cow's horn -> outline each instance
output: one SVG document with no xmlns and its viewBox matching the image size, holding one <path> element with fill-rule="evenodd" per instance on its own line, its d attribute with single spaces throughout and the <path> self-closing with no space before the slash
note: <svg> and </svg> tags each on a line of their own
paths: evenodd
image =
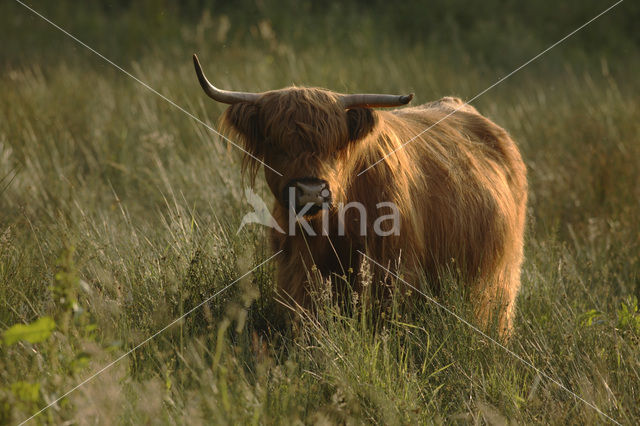
<svg viewBox="0 0 640 426">
<path fill-rule="evenodd" d="M 193 59 L 196 73 L 201 86 L 207 95 L 218 102 L 229 104 L 233 104 L 241 102 L 253 102 L 257 100 L 260 95 L 257 93 L 243 92 L 239 92 L 223 90 L 217 88 L 210 83 L 205 76 L 196 54 L 194 54 Z"/>
<path fill-rule="evenodd" d="M 356 94 L 342 95 L 340 99 L 345 108 L 364 107 L 389 107 L 405 105 L 411 101 L 414 95 L 413 93 L 406 95 L 397 95 L 375 94 Z"/>
</svg>

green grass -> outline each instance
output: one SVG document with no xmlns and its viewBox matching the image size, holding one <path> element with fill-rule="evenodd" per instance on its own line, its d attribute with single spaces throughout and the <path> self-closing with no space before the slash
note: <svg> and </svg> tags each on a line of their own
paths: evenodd
<svg viewBox="0 0 640 426">
<path fill-rule="evenodd" d="M 254 226 L 235 234 L 245 211 L 240 153 L 207 129 L 41 21 L 31 19 L 25 9 L 4 5 L 11 35 L 0 71 L 0 326 L 0 423 L 19 423 L 270 256 L 264 230 Z M 320 291 L 318 317 L 289 319 L 273 296 L 273 264 L 266 264 L 34 419 L 43 423 L 263 423 L 367 423 L 394 424 L 450 422 L 593 424 L 606 421 L 598 413 L 429 302 L 398 284 L 392 304 L 382 313 L 356 302 L 347 316 Z M 507 347 L 620 422 L 634 425 L 640 417 L 640 317 L 637 298 L 640 292 L 640 83 L 635 75 L 638 49 L 629 55 L 594 53 L 569 41 L 477 100 L 476 107 L 508 130 L 520 146 L 529 171 L 530 199 L 525 261 L 514 335 Z M 319 43 L 311 36 L 296 38 L 296 30 L 280 35 L 276 23 L 256 25 L 241 38 L 232 15 L 230 35 L 219 33 L 223 16 L 197 15 L 198 26 L 176 23 L 171 43 L 149 42 L 118 51 L 116 42 L 88 24 L 125 29 L 133 16 L 90 15 L 80 23 L 59 13 L 60 24 L 116 58 L 119 64 L 214 127 L 223 108 L 205 98 L 196 81 L 189 55 L 197 50 L 211 79 L 221 87 L 260 91 L 292 84 L 317 85 L 340 91 L 415 92 L 419 103 L 450 95 L 471 98 L 520 63 L 517 56 L 498 64 L 450 53 L 450 47 L 389 37 L 368 38 L 375 26 L 362 17 L 363 32 Z M 4 332 L 16 324 L 30 323 L 46 317 L 56 322 L 55 332 L 46 331 L 47 318 L 15 344 Z M 464 317 L 470 312 L 453 281 L 440 300 Z M 322 32 L 341 27 L 335 17 L 324 19 Z M 143 28 L 152 29 L 154 20 L 137 17 Z M 260 179 L 257 192 L 271 197 Z"/>
</svg>

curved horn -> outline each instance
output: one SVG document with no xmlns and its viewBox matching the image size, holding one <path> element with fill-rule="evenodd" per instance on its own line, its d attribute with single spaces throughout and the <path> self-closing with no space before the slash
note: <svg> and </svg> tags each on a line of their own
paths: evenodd
<svg viewBox="0 0 640 426">
<path fill-rule="evenodd" d="M 257 100 L 260 95 L 259 93 L 243 92 L 239 92 L 223 90 L 217 88 L 210 83 L 205 76 L 196 54 L 193 54 L 193 60 L 196 73 L 201 86 L 207 95 L 218 102 L 229 104 L 233 104 L 241 102 L 253 102 Z"/>
<path fill-rule="evenodd" d="M 413 99 L 414 94 L 413 93 L 406 95 L 396 95 L 374 94 L 356 94 L 342 95 L 340 99 L 345 108 L 362 107 L 389 107 L 405 105 Z"/>
</svg>

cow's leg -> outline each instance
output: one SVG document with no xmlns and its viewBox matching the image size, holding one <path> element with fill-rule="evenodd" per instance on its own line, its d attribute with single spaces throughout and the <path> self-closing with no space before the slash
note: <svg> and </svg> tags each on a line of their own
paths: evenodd
<svg viewBox="0 0 640 426">
<path fill-rule="evenodd" d="M 507 259 L 504 274 L 504 278 L 501 282 L 502 286 L 499 293 L 503 307 L 498 325 L 500 334 L 503 339 L 507 339 L 512 334 L 513 321 L 515 314 L 516 299 L 521 285 L 521 272 L 524 255 L 524 235 L 526 208 L 526 192 L 520 199 L 518 208 L 517 223 L 513 230 L 512 237 L 509 241 L 508 252 L 510 255 Z"/>
<path fill-rule="evenodd" d="M 279 260 L 277 271 L 277 287 L 279 295 L 285 303 L 292 305 L 298 305 L 304 308 L 310 308 L 311 300 L 308 285 L 308 278 L 307 271 L 303 263 L 300 259 L 294 259 L 287 258 Z"/>
<path fill-rule="evenodd" d="M 521 252 L 516 251 L 512 257 L 504 262 L 492 275 L 483 277 L 476 281 L 470 292 L 470 300 L 473 305 L 477 323 L 487 331 L 496 325 L 498 333 L 503 340 L 507 340 L 512 331 L 516 299 L 520 285 L 520 280 L 522 256 Z"/>
<path fill-rule="evenodd" d="M 289 306 L 299 305 L 304 307 L 308 306 L 310 301 L 304 284 L 308 278 L 302 261 L 299 257 L 299 253 L 298 246 L 294 238 L 282 234 L 272 229 L 270 235 L 270 241 L 273 252 L 282 252 L 276 259 L 276 282 L 277 292 L 282 301 Z"/>
<path fill-rule="evenodd" d="M 294 308 L 298 306 L 307 309 L 313 309 L 312 290 L 317 290 L 318 284 L 322 285 L 331 272 L 335 269 L 329 260 L 331 257 L 329 248 L 325 247 L 321 238 L 300 235 L 292 236 L 285 236 L 272 230 L 271 239 L 272 247 L 274 251 L 282 250 L 282 254 L 277 259 L 277 287 L 279 296 L 284 303 Z"/>
</svg>

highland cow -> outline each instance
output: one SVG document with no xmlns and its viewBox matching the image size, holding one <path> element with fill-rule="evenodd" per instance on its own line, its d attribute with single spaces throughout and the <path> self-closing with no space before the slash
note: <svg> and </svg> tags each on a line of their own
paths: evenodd
<svg viewBox="0 0 640 426">
<path fill-rule="evenodd" d="M 506 131 L 457 98 L 448 97 L 421 106 L 390 110 L 373 109 L 406 105 L 414 95 L 401 96 L 365 94 L 345 95 L 318 88 L 293 87 L 261 93 L 233 92 L 220 90 L 209 84 L 194 54 L 197 75 L 205 92 L 213 99 L 230 105 L 221 119 L 228 133 L 242 142 L 247 152 L 244 164 L 254 179 L 262 161 L 269 166 L 264 168 L 266 181 L 276 199 L 272 214 L 285 230 L 291 205 L 298 211 L 307 205 L 304 218 L 317 233 L 289 235 L 272 230 L 272 249 L 284 251 L 277 259 L 277 286 L 305 308 L 312 304 L 308 270 L 315 269 L 324 277 L 343 276 L 347 269 L 358 271 L 362 251 L 380 264 L 395 267 L 400 258 L 405 279 L 417 285 L 423 275 L 435 291 L 439 289 L 444 271 L 454 270 L 463 282 L 480 324 L 497 321 L 501 333 L 508 334 L 512 324 L 516 297 L 520 284 L 527 191 L 526 170 L 517 147 Z M 382 202 L 393 202 L 400 215 L 400 232 L 382 236 L 372 232 L 378 206 Z M 369 214 L 364 220 L 355 208 L 346 213 L 344 235 L 339 235 L 336 205 L 359 202 Z M 329 232 L 323 236 L 323 217 Z M 353 284 L 358 289 L 357 277 Z"/>
</svg>

